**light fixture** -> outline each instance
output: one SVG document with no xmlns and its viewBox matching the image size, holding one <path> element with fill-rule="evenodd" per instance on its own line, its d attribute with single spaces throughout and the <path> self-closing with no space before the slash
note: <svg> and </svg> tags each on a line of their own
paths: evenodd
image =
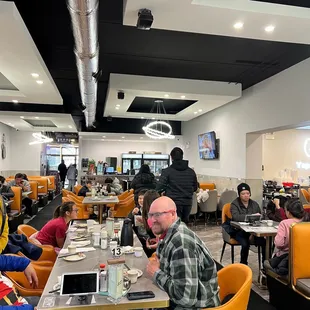
<svg viewBox="0 0 310 310">
<path fill-rule="evenodd" d="M 202 109 L 199 109 L 198 112 L 202 112 Z"/>
<path fill-rule="evenodd" d="M 106 136 L 102 136 L 102 138 L 106 138 Z"/>
<path fill-rule="evenodd" d="M 142 119 L 144 119 L 143 115 L 141 118 Z"/>
<path fill-rule="evenodd" d="M 120 104 L 117 104 L 116 107 L 120 107 Z"/>
<path fill-rule="evenodd" d="M 68 128 L 72 129 L 72 126 L 70 125 L 68 125 Z"/>
<path fill-rule="evenodd" d="M 39 119 L 39 117 L 35 117 L 35 119 Z"/>
<path fill-rule="evenodd" d="M 18 100 L 12 100 L 13 103 L 18 103 Z"/>
<path fill-rule="evenodd" d="M 194 114 L 197 114 L 199 112 L 195 111 Z"/>
<path fill-rule="evenodd" d="M 40 85 L 44 83 L 42 82 L 44 81 L 40 80 L 35 81 L 38 83 L 36 84 L 40 84 Z"/>
<path fill-rule="evenodd" d="M 242 29 L 244 24 L 242 22 L 238 22 L 234 24 L 234 28 L 237 29 Z"/>
<path fill-rule="evenodd" d="M 30 142 L 29 145 L 39 144 L 48 143 L 53 141 L 53 138 L 50 138 L 46 136 L 41 133 L 33 133 L 32 135 L 36 140 L 37 138 L 37 140 Z"/>
<path fill-rule="evenodd" d="M 114 108 L 117 110 L 119 110 L 119 107 L 117 106 Z"/>
<path fill-rule="evenodd" d="M 39 74 L 37 73 L 31 73 L 31 76 L 34 78 L 38 78 L 39 76 Z"/>
<path fill-rule="evenodd" d="M 126 137 L 122 136 L 122 140 L 123 139 Z"/>
<path fill-rule="evenodd" d="M 174 139 L 175 137 L 172 133 L 172 128 L 168 121 L 159 120 L 162 114 L 166 115 L 166 112 L 164 107 L 163 100 L 155 100 L 154 104 L 150 112 L 151 113 L 157 113 L 158 117 L 156 118 L 159 119 L 154 121 L 148 120 L 146 121 L 145 126 L 142 127 L 143 131 L 144 131 L 146 136 L 152 139 Z M 152 116 L 152 120 L 156 119 Z"/>
<path fill-rule="evenodd" d="M 24 119 L 24 116 L 20 116 L 21 119 Z"/>
<path fill-rule="evenodd" d="M 118 140 L 120 142 L 123 140 Z"/>
<path fill-rule="evenodd" d="M 181 99 L 185 99 L 186 98 L 184 94 L 183 96 L 182 94 Z"/>
<path fill-rule="evenodd" d="M 275 28 L 275 26 L 271 25 L 267 25 L 269 26 L 265 27 L 265 31 L 269 33 L 273 32 Z"/>
<path fill-rule="evenodd" d="M 169 98 L 169 94 L 165 94 L 164 97 Z"/>
<path fill-rule="evenodd" d="M 101 139 L 101 141 L 105 141 L 105 139 Z"/>
<path fill-rule="evenodd" d="M 140 137 L 140 139 L 143 139 L 143 137 Z"/>
</svg>

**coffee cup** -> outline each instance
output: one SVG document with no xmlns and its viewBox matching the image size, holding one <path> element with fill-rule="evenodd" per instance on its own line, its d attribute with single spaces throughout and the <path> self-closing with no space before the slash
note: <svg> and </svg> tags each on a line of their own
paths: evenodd
<svg viewBox="0 0 310 310">
<path fill-rule="evenodd" d="M 271 227 L 272 225 L 273 227 L 273 221 L 271 220 L 267 220 L 267 226 Z"/>
<path fill-rule="evenodd" d="M 132 284 L 136 283 L 138 278 L 138 271 L 136 270 L 128 270 L 127 272 L 127 276 L 130 280 Z"/>
<path fill-rule="evenodd" d="M 143 252 L 143 248 L 141 247 L 135 247 L 134 249 L 134 253 L 135 257 L 142 257 Z"/>
<path fill-rule="evenodd" d="M 76 246 L 74 245 L 70 245 L 72 244 L 68 245 L 68 253 L 71 254 L 75 254 L 76 252 Z"/>
<path fill-rule="evenodd" d="M 117 241 L 110 241 L 110 248 L 111 250 L 117 247 Z"/>
</svg>

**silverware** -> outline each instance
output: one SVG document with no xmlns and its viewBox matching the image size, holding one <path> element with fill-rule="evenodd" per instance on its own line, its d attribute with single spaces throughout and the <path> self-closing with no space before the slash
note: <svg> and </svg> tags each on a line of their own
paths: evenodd
<svg viewBox="0 0 310 310">
<path fill-rule="evenodd" d="M 124 266 L 129 270 L 131 269 L 125 262 Z"/>
<path fill-rule="evenodd" d="M 67 254 L 59 256 L 57 257 L 60 258 L 67 257 L 71 256 L 78 255 L 82 254 L 82 252 L 76 252 L 78 253 L 71 254 Z"/>
<path fill-rule="evenodd" d="M 53 293 L 61 290 L 60 289 L 60 288 L 47 292 L 49 293 Z"/>
</svg>

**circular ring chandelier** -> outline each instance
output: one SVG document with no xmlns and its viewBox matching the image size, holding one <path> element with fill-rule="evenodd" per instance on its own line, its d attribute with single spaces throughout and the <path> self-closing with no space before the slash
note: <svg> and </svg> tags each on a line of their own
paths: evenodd
<svg viewBox="0 0 310 310">
<path fill-rule="evenodd" d="M 151 122 L 142 128 L 147 136 L 152 139 L 174 139 L 175 137 L 176 136 L 172 135 L 172 128 L 170 124 L 164 121 L 155 121 Z M 168 128 L 168 132 L 163 131 L 162 128 L 163 126 Z M 158 125 L 162 126 L 161 127 L 161 130 L 154 129 L 158 127 L 156 126 Z M 151 128 L 155 126 L 155 128 Z"/>
</svg>

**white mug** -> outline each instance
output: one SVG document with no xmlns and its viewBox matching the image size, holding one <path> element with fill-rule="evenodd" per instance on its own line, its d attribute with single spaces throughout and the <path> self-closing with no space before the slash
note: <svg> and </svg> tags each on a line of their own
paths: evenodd
<svg viewBox="0 0 310 310">
<path fill-rule="evenodd" d="M 142 257 L 143 252 L 143 248 L 141 247 L 135 247 L 134 249 L 134 253 L 135 257 Z"/>
<path fill-rule="evenodd" d="M 133 284 L 137 282 L 138 276 L 138 271 L 136 270 L 128 270 L 127 273 L 128 278 L 130 279 L 131 283 L 133 283 Z"/>
<path fill-rule="evenodd" d="M 68 245 L 68 253 L 71 254 L 75 254 L 76 252 L 76 246 L 74 245 L 70 245 L 72 244 Z"/>
<path fill-rule="evenodd" d="M 117 246 L 117 241 L 110 241 L 110 249 L 116 248 Z"/>
</svg>

